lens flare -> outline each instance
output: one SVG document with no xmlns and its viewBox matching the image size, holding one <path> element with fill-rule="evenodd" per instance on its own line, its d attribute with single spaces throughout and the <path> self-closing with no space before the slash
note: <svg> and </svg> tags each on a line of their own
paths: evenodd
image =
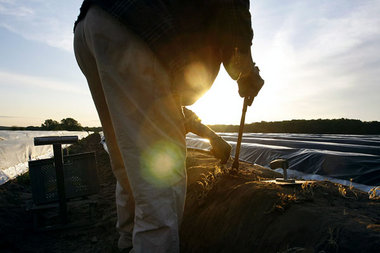
<svg viewBox="0 0 380 253">
<path fill-rule="evenodd" d="M 204 90 L 209 88 L 210 84 L 210 77 L 206 67 L 200 62 L 193 62 L 186 67 L 184 71 L 186 82 L 194 89 L 199 89 Z"/>
<path fill-rule="evenodd" d="M 145 180 L 152 184 L 163 187 L 172 185 L 176 183 L 183 178 L 185 173 L 184 166 L 185 155 L 183 151 L 178 147 L 172 143 L 164 142 L 158 142 L 145 151 L 142 157 L 142 167 L 143 165 L 142 175 Z"/>
</svg>

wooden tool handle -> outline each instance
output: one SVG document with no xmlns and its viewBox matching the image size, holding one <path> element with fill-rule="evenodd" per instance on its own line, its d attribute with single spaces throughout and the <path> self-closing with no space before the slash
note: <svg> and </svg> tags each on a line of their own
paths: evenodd
<svg viewBox="0 0 380 253">
<path fill-rule="evenodd" d="M 236 143 L 235 157 L 232 167 L 234 170 L 238 170 L 239 166 L 239 157 L 241 144 L 242 138 L 245 122 L 245 118 L 248 105 L 249 101 L 249 98 L 245 96 L 243 106 L 241 119 L 238 136 L 237 145 Z"/>
</svg>

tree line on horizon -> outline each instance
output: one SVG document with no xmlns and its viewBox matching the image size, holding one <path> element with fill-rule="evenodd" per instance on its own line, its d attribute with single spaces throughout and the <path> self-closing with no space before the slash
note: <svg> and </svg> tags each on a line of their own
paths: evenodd
<svg viewBox="0 0 380 253">
<path fill-rule="evenodd" d="M 304 120 L 294 120 L 270 122 L 265 121 L 246 124 L 244 128 L 244 132 L 255 133 L 294 133 L 317 134 L 380 134 L 380 122 L 376 121 L 364 122 L 360 120 L 340 118 L 342 119 L 326 119 Z M 60 122 L 50 119 L 45 120 L 40 126 L 16 127 L 0 127 L 0 130 L 40 130 L 55 131 L 59 130 L 78 131 L 89 131 L 98 132 L 102 131 L 102 127 L 82 127 L 78 121 L 72 118 L 64 118 Z M 239 128 L 239 125 L 209 125 L 210 128 L 217 132 L 238 132 Z"/>
<path fill-rule="evenodd" d="M 360 120 L 340 118 L 342 119 L 325 119 L 303 120 L 294 120 L 270 122 L 265 121 L 246 124 L 244 128 L 244 132 L 255 133 L 294 133 L 317 134 L 380 134 L 380 122 L 376 121 L 364 122 Z M 239 125 L 209 125 L 210 128 L 217 132 L 238 132 L 239 128 Z"/>
<path fill-rule="evenodd" d="M 51 131 L 67 130 L 68 131 L 90 131 L 97 132 L 102 131 L 102 127 L 82 127 L 82 125 L 76 120 L 72 118 L 64 118 L 59 122 L 55 120 L 51 119 L 47 119 L 39 126 L 17 127 L 18 126 L 6 127 L 0 127 L 0 130 L 20 130 Z"/>
</svg>

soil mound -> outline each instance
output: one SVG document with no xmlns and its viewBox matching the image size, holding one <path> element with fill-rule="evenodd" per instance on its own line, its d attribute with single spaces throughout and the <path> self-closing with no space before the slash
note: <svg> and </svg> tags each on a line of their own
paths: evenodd
<svg viewBox="0 0 380 253">
<path fill-rule="evenodd" d="M 195 152 L 190 154 L 197 164 L 189 168 L 187 173 L 192 174 L 192 170 L 206 169 L 210 170 L 197 181 L 190 182 L 181 234 L 183 252 L 378 252 L 380 245 L 380 202 L 369 200 L 368 194 L 351 188 L 329 182 L 311 182 L 298 186 L 283 186 L 263 182 L 265 178 L 277 177 L 274 172 L 256 165 L 243 164 L 241 172 L 236 175 L 220 172 L 218 167 L 206 159 L 206 155 Z"/>
<path fill-rule="evenodd" d="M 223 168 L 206 152 L 189 150 L 187 161 L 188 189 L 184 218 L 181 229 L 181 252 L 377 252 L 380 247 L 380 201 L 370 200 L 367 194 L 351 188 L 328 182 L 319 182 L 307 183 L 297 187 L 286 187 L 263 182 L 264 179 L 279 177 L 277 173 L 257 165 L 242 163 L 240 173 L 232 174 L 228 172 L 229 164 Z M 118 252 L 117 247 L 118 234 L 115 229 L 116 215 L 114 190 L 115 180 L 111 171 L 108 156 L 102 148 L 99 135 L 93 134 L 70 148 L 70 154 L 92 151 L 96 151 L 97 167 L 100 184 L 100 192 L 93 197 L 98 202 L 93 223 L 88 226 L 45 232 L 34 232 L 31 214 L 25 211 L 25 202 L 32 198 L 27 174 L 0 186 L 0 252 Z M 87 208 L 79 205 L 70 205 L 69 214 L 70 220 L 88 220 Z M 54 214 L 47 215 L 47 221 L 54 219 Z"/>
</svg>

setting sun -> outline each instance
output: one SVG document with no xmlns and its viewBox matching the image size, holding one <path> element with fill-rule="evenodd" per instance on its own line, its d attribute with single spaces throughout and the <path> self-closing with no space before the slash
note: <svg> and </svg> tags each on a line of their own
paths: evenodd
<svg viewBox="0 0 380 253">
<path fill-rule="evenodd" d="M 204 124 L 239 124 L 243 102 L 243 98 L 240 97 L 238 93 L 238 86 L 236 81 L 232 80 L 222 66 L 219 74 L 211 88 L 195 103 L 191 106 L 188 107 L 195 112 Z M 255 110 L 249 108 L 247 112 L 247 122 L 266 120 L 266 115 L 269 111 L 274 110 L 271 105 L 269 96 L 264 94 L 266 94 L 265 90 L 271 91 L 267 87 L 267 81 L 266 83 L 255 100 L 251 107 Z"/>
<path fill-rule="evenodd" d="M 239 121 L 240 108 L 239 110 L 240 100 L 242 101 L 238 94 L 238 90 L 236 82 L 233 81 L 224 70 L 221 66 L 221 70 L 218 76 L 213 85 L 196 103 L 189 107 L 189 109 L 193 110 L 205 124 L 222 124 L 234 121 L 235 123 Z"/>
</svg>

